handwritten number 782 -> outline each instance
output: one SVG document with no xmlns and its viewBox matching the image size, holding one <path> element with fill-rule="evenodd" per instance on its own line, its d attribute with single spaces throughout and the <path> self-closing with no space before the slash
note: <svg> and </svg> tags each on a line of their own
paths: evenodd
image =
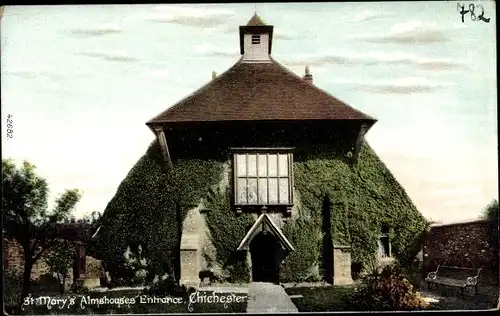
<svg viewBox="0 0 500 316">
<path fill-rule="evenodd" d="M 488 18 L 484 17 L 484 9 L 482 5 L 478 4 L 477 7 L 481 9 L 481 14 L 476 16 L 475 11 L 476 6 L 473 3 L 469 4 L 469 10 L 465 10 L 465 6 L 461 5 L 459 4 L 461 3 L 457 3 L 457 9 L 461 15 L 462 21 L 464 24 L 464 18 L 467 13 L 470 13 L 470 17 L 472 21 L 481 20 L 485 22 L 485 23 L 489 23 L 490 22 L 490 18 Z"/>
</svg>

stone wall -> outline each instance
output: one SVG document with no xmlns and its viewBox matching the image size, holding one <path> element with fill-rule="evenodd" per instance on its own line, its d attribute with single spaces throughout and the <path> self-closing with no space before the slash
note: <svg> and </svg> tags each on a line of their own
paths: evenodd
<svg viewBox="0 0 500 316">
<path fill-rule="evenodd" d="M 351 275 L 351 262 L 350 247 L 346 246 L 334 245 L 333 256 L 334 256 L 333 263 L 334 264 L 333 271 L 334 275 L 333 282 L 334 285 L 343 285 L 352 284 L 353 282 Z"/>
<path fill-rule="evenodd" d="M 436 269 L 437 265 L 442 264 L 453 266 L 478 268 L 483 267 L 483 278 L 480 280 L 485 283 L 498 284 L 499 279 L 498 224 L 494 222 L 480 220 L 476 221 L 445 225 L 437 225 L 433 226 L 428 234 L 424 243 L 423 268 L 424 275 Z"/>
</svg>

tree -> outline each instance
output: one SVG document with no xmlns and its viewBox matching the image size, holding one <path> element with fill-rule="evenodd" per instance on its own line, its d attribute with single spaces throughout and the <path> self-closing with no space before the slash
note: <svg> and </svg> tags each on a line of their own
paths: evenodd
<svg viewBox="0 0 500 316">
<path fill-rule="evenodd" d="M 55 225 L 67 218 L 81 197 L 80 192 L 76 189 L 67 190 L 56 199 L 55 207 L 49 212 L 47 202 L 49 192 L 47 181 L 36 174 L 34 165 L 25 160 L 19 169 L 11 159 L 2 159 L 2 184 L 3 194 L 2 198 L 3 220 L 3 230 L 6 236 L 13 238 L 22 246 L 24 257 L 23 286 L 21 296 L 21 302 L 29 294 L 31 282 L 30 278 L 33 266 L 40 258 L 44 252 L 54 246 L 58 238 Z"/>
<path fill-rule="evenodd" d="M 494 221 L 498 221 L 499 215 L 499 203 L 497 199 L 495 199 L 487 205 L 483 210 L 482 215 L 481 217 L 486 220 Z"/>
<path fill-rule="evenodd" d="M 66 280 L 67 279 L 69 270 L 72 266 L 74 260 L 75 254 L 75 249 L 69 242 L 65 241 L 59 241 L 57 245 L 50 250 L 44 260 L 48 266 L 51 273 L 56 273 L 60 286 L 60 293 L 64 294 L 65 290 Z"/>
</svg>

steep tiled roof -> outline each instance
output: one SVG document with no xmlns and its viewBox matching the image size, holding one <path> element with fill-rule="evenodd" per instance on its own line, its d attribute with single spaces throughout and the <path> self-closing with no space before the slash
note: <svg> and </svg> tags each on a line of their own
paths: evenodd
<svg viewBox="0 0 500 316">
<path fill-rule="evenodd" d="M 255 13 L 249 21 L 246 26 L 264 26 L 266 25 L 259 16 Z"/>
<path fill-rule="evenodd" d="M 246 63 L 241 60 L 220 76 L 151 120 L 147 124 L 174 122 L 229 121 L 303 120 L 368 120 L 375 123 L 375 119 L 353 108 L 322 90 L 306 81 L 271 58 L 269 63 Z"/>
</svg>

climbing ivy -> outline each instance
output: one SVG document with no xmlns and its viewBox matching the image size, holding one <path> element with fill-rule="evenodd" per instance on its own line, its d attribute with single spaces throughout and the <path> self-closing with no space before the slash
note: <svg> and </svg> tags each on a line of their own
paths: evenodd
<svg viewBox="0 0 500 316">
<path fill-rule="evenodd" d="M 242 214 L 237 217 L 235 212 L 231 210 L 228 201 L 228 195 L 218 187 L 210 189 L 206 199 L 205 205 L 209 210 L 205 215 L 206 222 L 209 229 L 211 241 L 216 249 L 216 257 L 217 263 L 225 269 L 229 275 L 228 282 L 248 282 L 249 278 L 249 268 L 246 259 L 246 253 L 238 253 L 235 251 L 243 238 L 254 222 L 250 214 Z"/>
<path fill-rule="evenodd" d="M 403 189 L 366 142 L 362 148 L 357 164 L 354 166 L 335 148 L 325 146 L 294 156 L 294 186 L 300 200 L 297 204 L 298 216 L 286 222 L 282 230 L 295 248 L 282 265 L 280 277 L 283 281 L 296 281 L 315 280 L 321 278 L 318 268 L 322 260 L 325 234 L 321 227 L 330 227 L 331 244 L 351 245 L 352 262 L 366 266 L 373 260 L 377 247 L 381 224 L 385 223 L 391 227 L 392 250 L 395 257 L 402 262 L 408 262 L 418 251 L 420 237 L 428 225 Z M 216 261 L 230 274 L 229 282 L 247 281 L 249 273 L 245 255 L 234 252 L 253 222 L 251 215 L 236 216 L 229 206 L 226 192 L 218 188 L 222 179 L 224 162 L 210 160 L 188 159 L 176 161 L 171 172 L 166 171 L 158 142 L 154 141 L 120 185 L 115 195 L 106 208 L 99 237 L 101 257 L 109 270 L 117 275 L 130 278 L 134 271 L 125 262 L 123 254 L 129 246 L 133 250 L 141 244 L 143 256 L 147 259 L 151 277 L 161 272 L 174 273 L 179 260 L 179 228 L 188 211 L 203 202 L 209 211 L 204 215 L 216 253 Z"/>
<path fill-rule="evenodd" d="M 349 161 L 335 150 L 324 146 L 318 150 L 304 154 L 295 161 L 294 168 L 294 185 L 300 196 L 301 213 L 306 214 L 312 223 L 319 227 L 324 217 L 324 200 L 329 200 L 332 243 L 351 246 L 352 262 L 366 266 L 373 262 L 382 223 L 386 223 L 391 229 L 392 253 L 400 262 L 406 263 L 413 259 L 419 249 L 421 236 L 429 225 L 418 211 L 404 190 L 367 143 L 364 142 L 357 164 L 353 166 Z M 305 249 L 315 244 L 314 238 L 301 238 L 302 229 L 288 227 L 297 223 L 291 222 L 285 226 L 289 237 L 294 240 L 296 248 Z M 288 274 L 299 275 L 304 269 L 304 265 L 311 267 L 318 263 L 314 260 L 298 255 L 289 257 L 287 267 L 297 267 L 293 273 L 289 270 Z"/>
<path fill-rule="evenodd" d="M 220 181 L 222 174 L 222 162 L 192 159 L 176 161 L 172 171 L 167 171 L 158 141 L 154 141 L 150 146 L 145 154 L 130 171 L 120 185 L 115 195 L 108 204 L 103 214 L 102 226 L 98 236 L 98 254 L 104 261 L 106 267 L 116 279 L 124 278 L 130 281 L 133 276 L 133 270 L 125 261 L 124 254 L 129 246 L 133 252 L 140 244 L 142 249 L 141 254 L 148 264 L 151 280 L 157 273 L 174 273 L 179 259 L 179 250 L 180 239 L 179 228 L 189 209 L 198 205 L 210 187 Z"/>
<path fill-rule="evenodd" d="M 289 254 L 281 266 L 280 273 L 280 281 L 285 282 L 319 281 L 320 277 L 315 269 L 318 265 L 320 250 L 320 246 L 321 232 L 317 222 L 310 219 L 298 218 L 296 220 L 286 223 L 283 229 L 284 233 L 296 250 Z"/>
</svg>

